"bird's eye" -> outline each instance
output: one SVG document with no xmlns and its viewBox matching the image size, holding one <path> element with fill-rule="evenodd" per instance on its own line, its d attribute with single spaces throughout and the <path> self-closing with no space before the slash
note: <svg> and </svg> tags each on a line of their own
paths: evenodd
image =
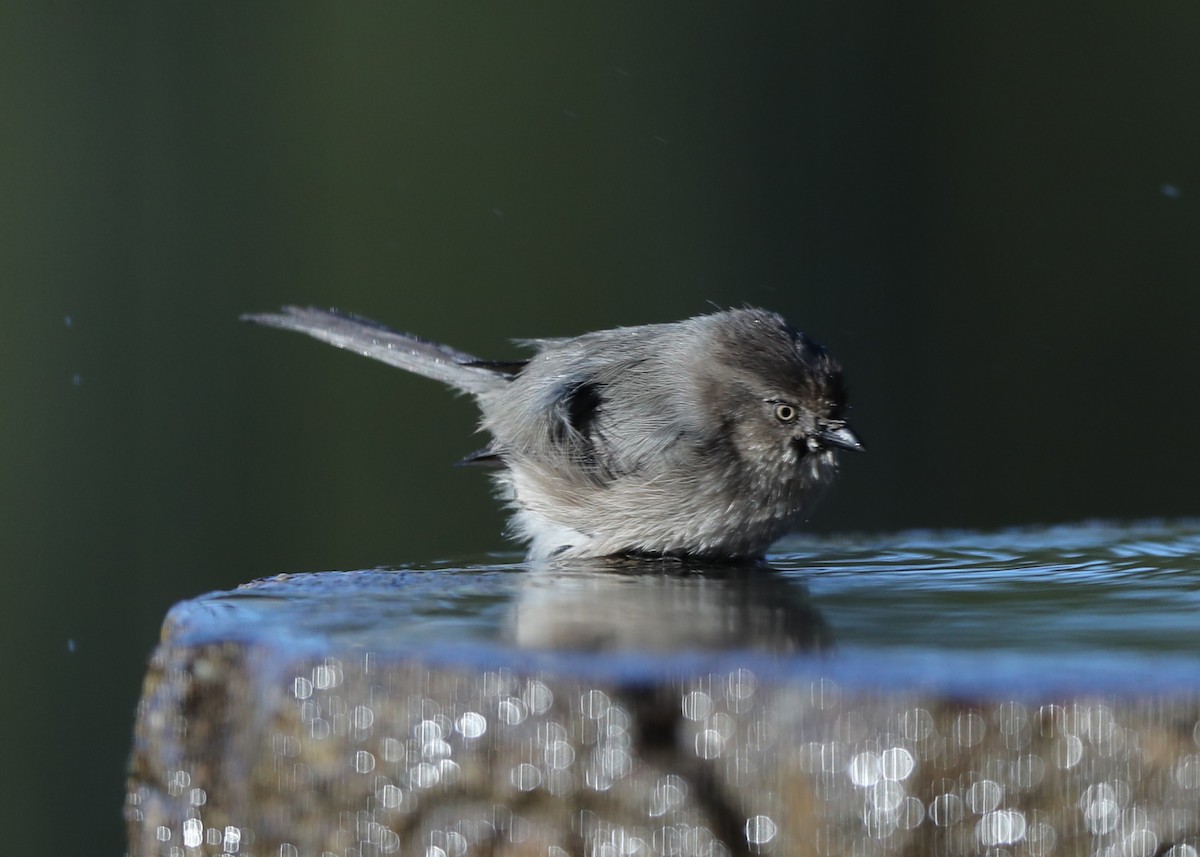
<svg viewBox="0 0 1200 857">
<path fill-rule="evenodd" d="M 795 420 L 798 414 L 796 407 L 789 404 L 780 402 L 775 404 L 774 411 L 775 417 L 781 422 L 787 423 Z"/>
</svg>

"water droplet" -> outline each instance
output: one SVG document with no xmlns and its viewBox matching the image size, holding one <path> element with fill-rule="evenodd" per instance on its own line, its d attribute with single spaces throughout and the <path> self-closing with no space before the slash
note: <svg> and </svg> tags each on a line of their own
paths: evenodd
<svg viewBox="0 0 1200 857">
<path fill-rule="evenodd" d="M 1026 830 L 1026 823 L 1023 813 L 1011 810 L 1000 810 L 986 813 L 976 825 L 975 838 L 985 847 L 989 848 L 1004 845 L 1015 844 L 1024 838 Z"/>
<path fill-rule="evenodd" d="M 848 749 L 844 744 L 837 742 L 830 742 L 821 746 L 821 770 L 825 773 L 834 773 L 843 769 Z"/>
<path fill-rule="evenodd" d="M 757 815 L 747 820 L 745 828 L 746 839 L 752 845 L 760 846 L 770 842 L 777 835 L 777 827 L 775 823 L 768 815 Z"/>
<path fill-rule="evenodd" d="M 631 716 L 626 710 L 617 705 L 611 705 L 608 709 L 604 718 L 605 726 L 604 733 L 608 740 L 628 743 L 629 737 L 627 733 L 631 723 Z"/>
<path fill-rule="evenodd" d="M 725 742 L 720 733 L 712 729 L 706 729 L 697 733 L 695 740 L 695 752 L 698 757 L 711 760 L 720 756 L 724 748 Z"/>
<path fill-rule="evenodd" d="M 528 683 L 522 697 L 531 712 L 536 715 L 541 715 L 547 712 L 553 704 L 554 694 L 546 684 L 533 678 Z"/>
<path fill-rule="evenodd" d="M 440 725 L 436 721 L 429 719 L 422 720 L 413 727 L 413 737 L 422 743 L 439 740 L 443 735 Z"/>
<path fill-rule="evenodd" d="M 611 703 L 607 694 L 600 690 L 590 690 L 580 696 L 580 710 L 583 715 L 591 719 L 600 719 L 607 713 Z"/>
<path fill-rule="evenodd" d="M 1107 797 L 1096 797 L 1086 801 L 1083 807 L 1084 820 L 1088 830 L 1097 835 L 1106 834 L 1115 828 L 1120 818 L 1120 808 L 1115 801 Z"/>
<path fill-rule="evenodd" d="M 453 751 L 449 743 L 442 739 L 434 739 L 436 740 L 426 741 L 421 745 L 420 754 L 422 759 L 432 761 L 436 761 L 450 757 Z"/>
<path fill-rule="evenodd" d="M 487 731 L 487 720 L 482 714 L 473 711 L 469 711 L 464 713 L 459 717 L 455 727 L 458 732 L 468 739 L 476 739 L 481 737 Z"/>
<path fill-rule="evenodd" d="M 881 840 L 891 836 L 897 830 L 899 825 L 897 812 L 881 809 L 872 803 L 868 803 L 863 807 L 862 820 L 867 834 L 875 840 Z M 869 853 L 876 853 L 873 848 Z"/>
<path fill-rule="evenodd" d="M 601 768 L 607 776 L 615 780 L 626 776 L 632 768 L 632 759 L 624 748 L 617 746 L 606 746 L 599 754 Z"/>
<path fill-rule="evenodd" d="M 431 843 L 442 849 L 448 857 L 463 857 L 468 848 L 468 843 L 465 837 L 457 831 L 451 830 L 438 830 L 432 832 L 430 837 Z"/>
<path fill-rule="evenodd" d="M 390 809 L 394 809 L 399 807 L 403 800 L 403 792 L 393 784 L 388 783 L 383 786 L 377 791 L 376 795 L 383 807 Z"/>
<path fill-rule="evenodd" d="M 742 668 L 730 673 L 728 684 L 729 693 L 732 698 L 741 702 L 747 701 L 753 696 L 757 689 L 758 683 L 756 676 L 749 670 Z"/>
<path fill-rule="evenodd" d="M 956 795 L 951 793 L 944 793 L 936 797 L 931 803 L 929 809 L 929 815 L 934 824 L 940 827 L 946 827 L 954 825 L 960 822 L 963 816 L 962 800 Z"/>
<path fill-rule="evenodd" d="M 1083 753 L 1083 744 L 1080 738 L 1074 735 L 1065 735 L 1056 739 L 1050 748 L 1050 757 L 1052 762 L 1057 768 L 1065 770 L 1073 767 L 1081 761 Z"/>
<path fill-rule="evenodd" d="M 1200 789 L 1200 755 L 1187 755 L 1180 758 L 1176 765 L 1174 774 L 1176 781 L 1183 789 Z"/>
<path fill-rule="evenodd" d="M 1006 748 L 1013 750 L 1020 749 L 1029 743 L 1030 737 L 1030 727 L 1028 711 L 1024 705 L 1016 702 L 1008 702 L 999 706 L 996 715 L 1001 735 L 1004 736 Z"/>
<path fill-rule="evenodd" d="M 672 775 L 660 779 L 656 784 L 650 796 L 649 814 L 653 817 L 660 817 L 683 803 L 687 795 L 687 785 L 680 777 Z"/>
<path fill-rule="evenodd" d="M 871 805 L 880 812 L 885 814 L 890 818 L 895 816 L 902 805 L 906 795 L 904 787 L 898 782 L 886 780 L 878 780 L 871 789 L 870 797 Z"/>
<path fill-rule="evenodd" d="M 1040 756 L 1030 754 L 1022 757 L 1015 762 L 1012 767 L 1012 780 L 1020 789 L 1027 790 L 1039 785 L 1044 778 L 1045 768 L 1045 763 Z"/>
<path fill-rule="evenodd" d="M 384 759 L 389 762 L 399 762 L 405 758 L 404 744 L 398 739 L 390 737 L 384 739 L 382 743 L 382 754 Z"/>
<path fill-rule="evenodd" d="M 522 763 L 511 769 L 510 780 L 517 789 L 524 792 L 529 792 L 541 785 L 542 781 L 542 774 L 536 766 L 528 763 Z"/>
<path fill-rule="evenodd" d="M 973 711 L 958 715 L 955 721 L 953 729 L 954 740 L 961 747 L 974 747 L 982 741 L 986 733 L 986 725 L 982 717 Z"/>
<path fill-rule="evenodd" d="M 169 794 L 173 796 L 180 796 L 191 784 L 190 774 L 186 771 L 182 770 L 176 770 L 170 772 L 167 779 L 167 789 Z"/>
<path fill-rule="evenodd" d="M 383 853 L 389 854 L 398 852 L 400 849 L 400 836 L 388 828 L 377 824 L 374 829 L 378 832 L 372 841 L 376 842 Z"/>
<path fill-rule="evenodd" d="M 880 758 L 880 772 L 883 777 L 890 780 L 906 780 L 914 769 L 915 763 L 912 755 L 907 749 L 900 747 L 894 747 L 884 751 Z"/>
<path fill-rule="evenodd" d="M 712 699 L 706 692 L 696 690 L 689 693 L 683 697 L 682 708 L 682 713 L 685 718 L 694 721 L 704 720 L 711 715 L 714 707 Z"/>
<path fill-rule="evenodd" d="M 920 799 L 909 795 L 904 801 L 897 815 L 897 820 L 900 827 L 907 830 L 912 830 L 919 826 L 925 817 L 925 809 Z"/>
<path fill-rule="evenodd" d="M 1059 735 L 1063 732 L 1064 718 L 1064 709 L 1060 706 L 1052 704 L 1040 706 L 1038 713 L 1039 731 L 1041 736 L 1049 738 Z"/>
<path fill-rule="evenodd" d="M 821 710 L 829 710 L 837 707 L 840 702 L 840 689 L 835 682 L 827 679 L 820 679 L 812 684 L 810 691 L 810 698 L 813 706 Z"/>
<path fill-rule="evenodd" d="M 1129 857 L 1153 857 L 1158 850 L 1158 838 L 1152 831 L 1144 827 L 1140 827 L 1130 831 L 1122 844 L 1122 852 Z"/>
<path fill-rule="evenodd" d="M 546 721 L 538 725 L 536 739 L 537 743 L 542 746 L 559 741 L 568 742 L 570 737 L 565 727 L 561 723 L 554 721 Z"/>
<path fill-rule="evenodd" d="M 575 751 L 571 744 L 564 740 L 554 740 L 546 745 L 544 752 L 544 757 L 547 765 L 551 768 L 557 770 L 563 770 L 567 768 L 575 761 Z"/>
<path fill-rule="evenodd" d="M 500 701 L 497 711 L 499 721 L 507 725 L 512 726 L 518 725 L 526 719 L 527 715 L 527 709 L 525 705 L 519 698 L 513 697 L 508 697 Z"/>
<path fill-rule="evenodd" d="M 356 751 L 354 758 L 354 768 L 356 772 L 363 774 L 371 772 L 375 766 L 375 759 L 374 755 L 366 751 Z"/>
<path fill-rule="evenodd" d="M 183 839 L 185 847 L 190 848 L 198 848 L 203 842 L 203 824 L 199 818 L 189 818 L 184 821 L 183 826 Z"/>
<path fill-rule="evenodd" d="M 982 814 L 992 811 L 998 806 L 1003 798 L 1004 792 L 1003 787 L 998 783 L 987 779 L 974 782 L 968 790 L 966 796 L 966 802 L 973 813 Z"/>
<path fill-rule="evenodd" d="M 427 762 L 421 762 L 409 770 L 408 775 L 411 784 L 414 788 L 421 789 L 431 788 L 439 782 L 441 777 L 440 771 L 438 767 Z"/>
<path fill-rule="evenodd" d="M 1025 840 L 1025 848 L 1031 857 L 1048 857 L 1053 851 L 1057 842 L 1057 835 L 1055 829 L 1050 825 L 1044 822 L 1036 822 L 1028 827 Z"/>
<path fill-rule="evenodd" d="M 848 770 L 851 780 L 856 786 L 863 787 L 873 786 L 879 778 L 879 757 L 873 753 L 866 752 L 857 754 L 851 761 Z"/>
<path fill-rule="evenodd" d="M 363 705 L 355 706 L 353 713 L 353 723 L 356 730 L 362 731 L 370 729 L 374 721 L 374 713 L 372 709 Z"/>
<path fill-rule="evenodd" d="M 732 716 L 724 712 L 717 712 L 710 719 L 709 726 L 720 734 L 723 741 L 728 742 L 734 738 L 737 730 L 737 724 Z"/>
<path fill-rule="evenodd" d="M 458 781 L 461 774 L 461 767 L 454 761 L 450 759 L 442 759 L 437 765 L 437 769 L 439 781 L 448 785 L 451 785 Z"/>
<path fill-rule="evenodd" d="M 901 717 L 901 730 L 903 737 L 911 741 L 923 741 L 930 737 L 934 730 L 934 722 L 930 712 L 922 708 L 916 708 L 906 711 Z"/>
<path fill-rule="evenodd" d="M 334 688 L 340 685 L 342 680 L 341 664 L 336 658 L 327 658 L 324 664 L 314 667 L 312 671 L 312 683 L 317 689 L 326 690 Z"/>
</svg>

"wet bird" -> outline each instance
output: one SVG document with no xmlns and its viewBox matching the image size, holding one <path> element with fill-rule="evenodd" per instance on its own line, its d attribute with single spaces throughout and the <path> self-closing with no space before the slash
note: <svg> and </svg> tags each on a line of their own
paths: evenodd
<svg viewBox="0 0 1200 857">
<path fill-rule="evenodd" d="M 350 314 L 314 308 L 286 307 L 277 313 L 248 314 L 244 320 L 303 333 L 328 343 L 444 383 L 475 398 L 481 412 L 480 429 L 491 435 L 490 443 L 463 463 L 493 467 L 501 496 L 513 509 L 511 533 L 528 544 L 531 559 L 574 559 L 626 555 L 732 561 L 756 559 L 804 518 L 836 474 L 839 451 L 864 449 L 843 418 L 847 405 L 842 370 L 828 352 L 773 312 L 750 308 L 727 310 L 671 323 L 616 328 L 569 338 L 520 341 L 535 352 L 527 361 L 490 362 Z"/>
</svg>

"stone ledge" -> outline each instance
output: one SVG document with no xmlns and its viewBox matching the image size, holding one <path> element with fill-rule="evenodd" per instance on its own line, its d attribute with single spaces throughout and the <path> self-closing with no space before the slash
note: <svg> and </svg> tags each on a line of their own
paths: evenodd
<svg viewBox="0 0 1200 857">
<path fill-rule="evenodd" d="M 607 683 L 509 671 L 451 668 L 357 651 L 296 659 L 246 643 L 172 644 L 168 639 L 154 655 L 139 709 L 126 810 L 131 855 L 446 855 L 823 855 L 1084 854 L 1195 857 L 1200 840 L 1200 699 L 1182 698 L 978 702 L 842 690 L 830 680 L 766 683 L 749 670 L 682 676 L 652 684 Z"/>
</svg>

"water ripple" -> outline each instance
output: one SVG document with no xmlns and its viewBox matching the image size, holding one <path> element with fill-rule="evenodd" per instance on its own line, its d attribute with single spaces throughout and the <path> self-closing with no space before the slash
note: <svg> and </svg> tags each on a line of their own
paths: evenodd
<svg viewBox="0 0 1200 857">
<path fill-rule="evenodd" d="M 698 568 L 660 561 L 540 566 L 488 557 L 479 563 L 283 576 L 190 601 L 174 609 L 169 620 L 181 637 L 249 638 L 270 636 L 296 651 L 337 645 L 468 658 L 511 658 L 524 652 L 538 668 L 635 672 L 691 665 L 750 651 L 769 654 L 774 669 L 835 675 L 840 682 L 929 686 L 968 691 L 1064 687 L 1128 689 L 1146 683 L 1169 688 L 1200 688 L 1200 522 L 1192 522 L 1097 523 L 988 532 L 926 531 L 791 540 L 769 558 L 769 568 Z"/>
</svg>

